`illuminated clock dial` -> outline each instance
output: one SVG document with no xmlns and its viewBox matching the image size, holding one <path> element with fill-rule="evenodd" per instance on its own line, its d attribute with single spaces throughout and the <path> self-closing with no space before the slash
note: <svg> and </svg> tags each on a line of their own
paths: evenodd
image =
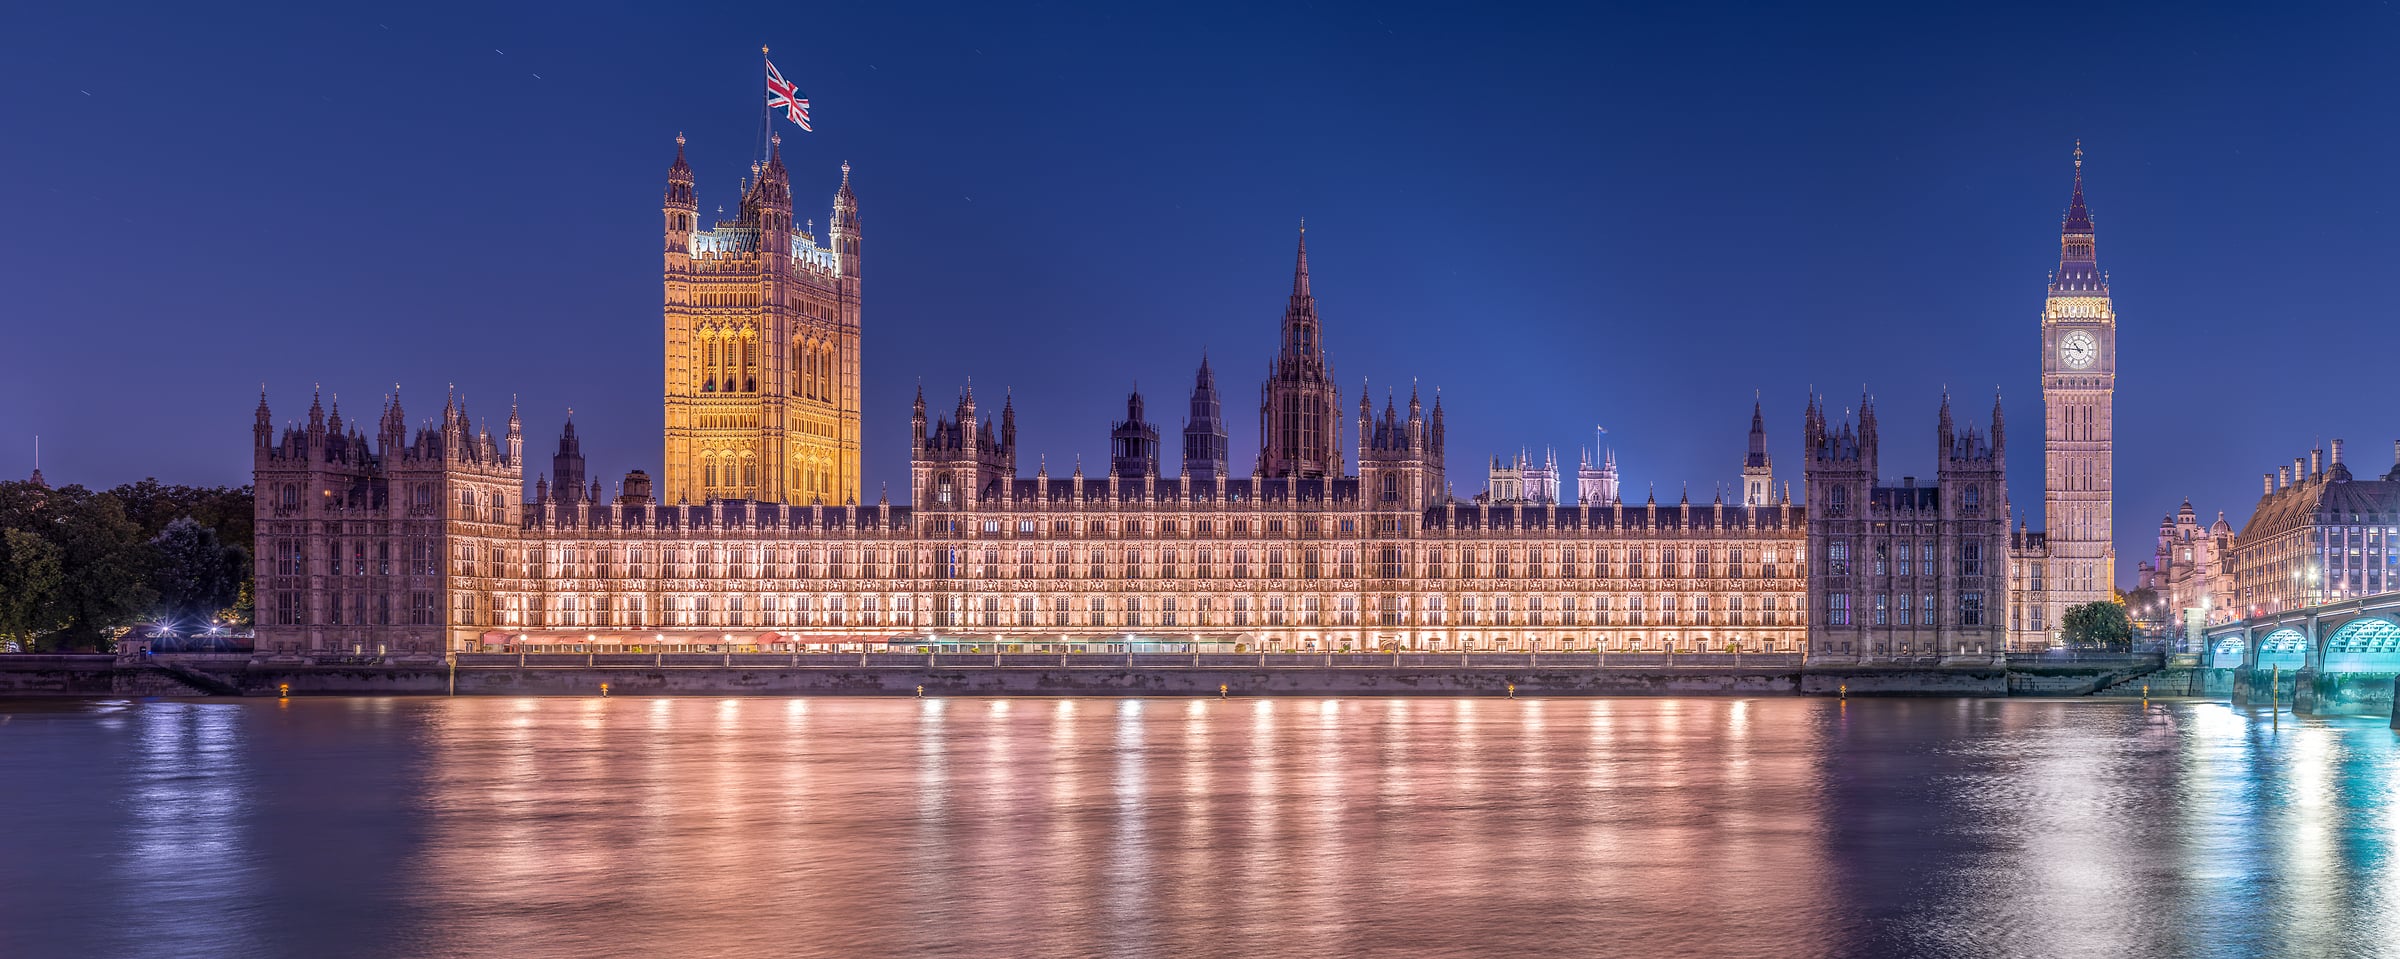
<svg viewBox="0 0 2400 959">
<path fill-rule="evenodd" d="M 2068 333 L 2061 339 L 2059 347 L 2061 361 L 2067 368 L 2080 370 L 2090 367 L 2098 358 L 2098 346 L 2093 336 L 2088 331 L 2076 330 Z"/>
</svg>

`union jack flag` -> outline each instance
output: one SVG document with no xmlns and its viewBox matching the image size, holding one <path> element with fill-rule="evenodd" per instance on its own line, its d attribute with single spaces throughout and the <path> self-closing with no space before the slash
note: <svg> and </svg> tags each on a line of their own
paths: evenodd
<svg viewBox="0 0 2400 959">
<path fill-rule="evenodd" d="M 785 80 L 770 61 L 766 61 L 766 83 L 769 109 L 784 108 L 787 112 L 787 118 L 805 131 L 813 132 L 809 119 L 809 100 L 799 92 L 796 85 Z"/>
</svg>

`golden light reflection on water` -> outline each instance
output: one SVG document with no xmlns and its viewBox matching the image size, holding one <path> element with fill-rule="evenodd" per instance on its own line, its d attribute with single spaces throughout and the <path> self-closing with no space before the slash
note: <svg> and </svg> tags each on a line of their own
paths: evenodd
<svg viewBox="0 0 2400 959">
<path fill-rule="evenodd" d="M 0 858 L 0 955 L 646 956 L 1101 955 L 2202 956 L 2368 954 L 2400 937 L 2390 732 L 2377 721 L 2282 720 L 2211 705 L 1968 701 L 1494 699 L 1081 700 L 465 699 L 136 704 L 27 711 L 0 704 L 0 781 L 13 787 Z"/>
</svg>

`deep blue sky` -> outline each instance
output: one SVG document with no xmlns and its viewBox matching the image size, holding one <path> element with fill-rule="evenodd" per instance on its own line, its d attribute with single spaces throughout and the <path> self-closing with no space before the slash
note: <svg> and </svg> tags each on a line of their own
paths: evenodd
<svg viewBox="0 0 2400 959">
<path fill-rule="evenodd" d="M 1255 396 L 1288 289 L 1294 225 L 1305 216 L 1327 342 L 1346 390 L 1442 386 L 1451 415 L 1452 481 L 1462 495 L 1481 489 L 1483 456 L 1523 445 L 1575 448 L 1606 424 L 1634 496 L 1733 480 L 1755 389 L 1764 393 L 1780 473 L 1796 480 L 1803 395 L 1812 384 L 1847 406 L 1865 384 L 1879 396 L 1887 477 L 1930 473 L 1937 394 L 1946 383 L 1980 416 L 1996 386 L 2008 395 L 2016 508 L 2039 522 L 2038 315 L 2078 136 L 2089 150 L 2088 192 L 2122 324 L 2117 420 L 2118 543 L 2124 579 L 2178 500 L 2246 519 L 2263 469 L 2336 435 L 2375 473 L 2389 468 L 2395 417 L 2395 102 L 2400 9 L 2384 3 L 2196 13 L 2186 7 L 1644 4 L 1619 9 L 1313 5 L 649 4 L 636 7 L 18 4 L 0 17 L 0 163 L 12 228 L 1 232 L 0 476 L 28 473 L 35 432 L 55 482 L 245 482 L 250 412 L 263 379 L 280 420 L 302 415 L 312 381 L 366 419 L 395 381 L 413 418 L 432 416 L 451 382 L 495 425 L 518 395 L 540 460 L 572 405 L 597 477 L 658 465 L 659 195 L 677 131 L 688 133 L 704 210 L 731 203 L 756 135 L 759 43 L 815 102 L 818 133 L 784 131 L 802 216 L 823 220 L 841 159 L 853 161 L 865 232 L 867 487 L 905 487 L 907 401 L 920 378 L 939 405 L 970 375 L 985 398 L 1016 388 L 1025 450 L 1095 461 L 1134 381 L 1170 434 L 1201 351 L 1217 358 L 1239 459 L 1255 452 Z"/>
</svg>

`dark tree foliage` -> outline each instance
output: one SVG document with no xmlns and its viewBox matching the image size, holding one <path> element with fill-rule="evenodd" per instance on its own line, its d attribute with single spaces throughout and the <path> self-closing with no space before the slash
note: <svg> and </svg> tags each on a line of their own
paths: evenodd
<svg viewBox="0 0 2400 959">
<path fill-rule="evenodd" d="M 105 649 L 122 628 L 171 617 L 195 626 L 228 609 L 245 618 L 251 569 L 246 548 L 252 536 L 251 490 L 170 486 L 147 480 L 100 493 L 74 485 L 52 488 L 28 482 L 0 482 L 0 638 L 26 649 Z"/>
<path fill-rule="evenodd" d="M 2082 649 L 2129 650 L 2132 636 L 2131 622 L 2123 605 L 2109 601 L 2096 601 L 2071 607 L 2065 613 L 2063 625 L 2066 642 L 2070 647 Z"/>
<path fill-rule="evenodd" d="M 151 542 L 155 563 L 150 574 L 162 617 L 188 630 L 209 623 L 236 605 L 242 593 L 242 580 L 249 567 L 249 553 L 241 547 L 221 544 L 215 531 L 188 516 L 171 521 Z"/>
<path fill-rule="evenodd" d="M 153 477 L 138 482 L 119 486 L 107 491 L 122 503 L 128 517 L 137 524 L 145 537 L 155 538 L 172 522 L 186 517 L 215 532 L 219 542 L 246 548 L 253 542 L 253 500 L 251 487 L 197 487 L 161 484 Z"/>
<path fill-rule="evenodd" d="M 31 649 L 40 638 L 57 632 L 67 625 L 63 599 L 63 556 L 59 548 L 32 531 L 20 529 L 0 529 L 0 648 Z"/>
</svg>

